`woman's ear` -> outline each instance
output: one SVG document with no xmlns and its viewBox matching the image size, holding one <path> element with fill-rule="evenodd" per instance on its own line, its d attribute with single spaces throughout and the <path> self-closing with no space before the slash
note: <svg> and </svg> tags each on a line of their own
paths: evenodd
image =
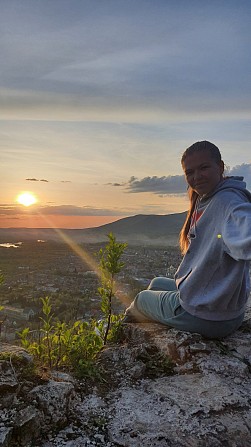
<svg viewBox="0 0 251 447">
<path fill-rule="evenodd" d="M 223 161 L 221 159 L 220 166 L 220 171 L 221 175 L 223 175 L 225 166 Z"/>
</svg>

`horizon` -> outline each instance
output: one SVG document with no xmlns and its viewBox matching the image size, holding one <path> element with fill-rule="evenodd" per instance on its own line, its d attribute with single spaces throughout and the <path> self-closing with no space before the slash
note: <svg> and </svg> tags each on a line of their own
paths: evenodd
<svg viewBox="0 0 251 447">
<path fill-rule="evenodd" d="M 40 227 L 30 227 L 22 226 L 0 227 L 0 231 L 3 230 L 9 230 L 13 229 L 14 230 L 86 230 L 100 227 L 101 226 L 116 222 L 127 218 L 132 218 L 138 216 L 138 215 L 130 215 L 132 216 L 127 216 L 121 217 L 107 221 L 105 219 L 105 222 L 98 225 L 95 225 L 87 227 L 68 227 L 70 226 L 62 227 L 51 226 L 47 227 L 46 226 Z M 163 216 L 181 214 L 186 213 L 186 211 L 182 211 L 182 212 L 175 213 L 161 214 L 154 214 L 156 215 L 150 214 L 139 214 L 139 215 L 148 216 Z"/>
<path fill-rule="evenodd" d="M 3 221 L 2 219 L 2 222 L 0 226 L 0 229 L 77 229 L 82 229 L 95 228 L 99 226 L 114 222 L 124 217 L 115 218 L 117 217 L 111 218 L 102 217 L 99 219 L 95 219 L 95 220 L 90 216 L 89 220 L 87 215 L 85 219 L 86 225 L 87 226 L 80 226 L 82 222 L 82 218 L 79 226 L 71 227 L 67 221 L 64 224 L 64 220 L 60 217 L 59 219 L 61 223 L 61 226 L 57 226 L 55 217 L 51 222 L 51 225 L 48 225 L 48 222 L 44 223 L 44 225 L 41 225 L 41 217 L 38 218 L 41 226 L 32 226 L 32 223 L 37 220 L 33 219 L 28 221 L 28 226 L 22 225 L 17 226 L 19 225 L 4 226 L 2 225 Z M 90 226 L 88 226 L 88 222 L 90 219 Z M 76 221 L 76 218 L 73 220 Z M 127 217 L 129 216 L 124 216 Z M 96 221 L 98 220 L 99 222 Z"/>
<path fill-rule="evenodd" d="M 210 140 L 219 147 L 229 175 L 244 176 L 248 189 L 251 189 L 250 126 L 251 98 L 250 58 L 251 18 L 251 3 L 229 1 L 204 3 L 197 0 L 190 2 L 131 0 L 126 2 L 90 0 L 73 0 L 69 2 L 60 0 L 37 2 L 14 0 L 2 3 L 0 22 L 1 29 L 0 118 L 0 174 L 2 182 L 0 192 L 0 228 L 44 228 L 79 229 L 92 228 L 134 215 L 164 215 L 185 212 L 188 207 L 185 181 L 180 161 L 183 151 L 197 140 Z"/>
</svg>

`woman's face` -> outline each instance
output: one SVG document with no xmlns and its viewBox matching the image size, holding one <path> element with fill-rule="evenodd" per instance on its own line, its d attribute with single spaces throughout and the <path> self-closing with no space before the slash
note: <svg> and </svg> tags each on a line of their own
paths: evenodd
<svg viewBox="0 0 251 447">
<path fill-rule="evenodd" d="M 202 150 L 193 153 L 185 158 L 183 164 L 183 168 L 188 185 L 201 196 L 209 193 L 213 191 L 222 178 L 223 173 L 224 169 L 224 165 L 222 161 L 218 164 L 211 156 L 210 152 L 207 150 Z"/>
</svg>

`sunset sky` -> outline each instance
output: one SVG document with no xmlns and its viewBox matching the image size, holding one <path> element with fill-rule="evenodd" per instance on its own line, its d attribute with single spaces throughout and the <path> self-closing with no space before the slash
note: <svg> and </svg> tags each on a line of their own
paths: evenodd
<svg viewBox="0 0 251 447">
<path fill-rule="evenodd" d="M 168 214 L 187 210 L 186 188 L 180 163 L 182 152 L 195 141 L 207 139 L 219 147 L 230 174 L 243 175 L 251 190 L 251 1 L 120 0 L 0 0 L 0 179 L 0 227 L 36 227 L 81 228 L 95 226 L 134 214 Z M 27 190 L 37 198 L 37 203 L 27 207 L 17 202 L 17 197 Z"/>
</svg>

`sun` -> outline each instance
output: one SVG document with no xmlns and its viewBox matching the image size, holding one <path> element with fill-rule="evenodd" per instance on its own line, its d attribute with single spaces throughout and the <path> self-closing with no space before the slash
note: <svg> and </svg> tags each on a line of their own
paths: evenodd
<svg viewBox="0 0 251 447">
<path fill-rule="evenodd" d="M 37 200 L 34 194 L 30 192 L 25 192 L 18 195 L 17 200 L 18 203 L 27 207 L 32 205 L 36 203 L 37 201 Z"/>
</svg>

